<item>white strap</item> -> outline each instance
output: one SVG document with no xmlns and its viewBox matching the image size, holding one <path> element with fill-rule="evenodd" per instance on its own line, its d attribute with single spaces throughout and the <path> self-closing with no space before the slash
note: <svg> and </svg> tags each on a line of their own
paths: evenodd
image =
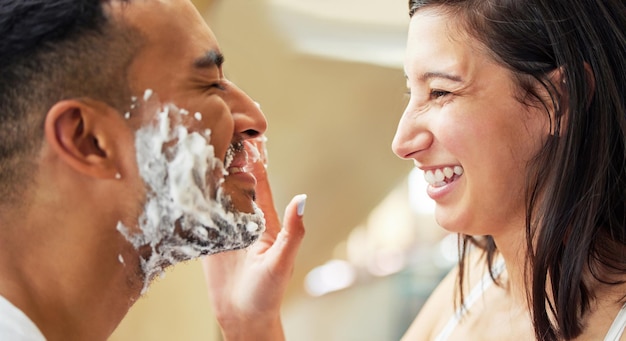
<svg viewBox="0 0 626 341">
<path fill-rule="evenodd" d="M 456 311 L 435 339 L 435 341 L 444 341 L 448 338 L 461 319 L 467 312 L 471 306 L 475 303 L 494 282 L 491 274 L 487 273 L 483 277 L 480 282 L 476 285 L 465 299 L 463 303 Z M 493 278 L 498 278 L 505 268 L 504 260 L 502 258 L 492 267 L 493 274 Z"/>
<path fill-rule="evenodd" d="M 626 303 L 620 310 L 618 314 L 612 324 L 604 340 L 607 341 L 618 341 L 621 337 L 626 326 Z"/>
</svg>

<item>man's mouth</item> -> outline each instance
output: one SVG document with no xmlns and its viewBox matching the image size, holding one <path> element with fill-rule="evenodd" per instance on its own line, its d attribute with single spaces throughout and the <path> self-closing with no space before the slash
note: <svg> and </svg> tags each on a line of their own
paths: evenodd
<svg viewBox="0 0 626 341">
<path fill-rule="evenodd" d="M 464 172 L 463 167 L 459 166 L 455 166 L 453 167 L 445 167 L 437 169 L 433 169 L 424 171 L 424 178 L 428 184 L 434 187 L 440 187 L 450 183 L 454 181 L 460 177 Z"/>
<path fill-rule="evenodd" d="M 229 175 L 240 173 L 246 172 L 245 171 L 245 169 L 241 167 L 229 167 L 227 170 Z"/>
<path fill-rule="evenodd" d="M 224 164 L 225 164 L 226 175 L 230 175 L 242 173 L 247 172 L 248 161 L 248 154 L 246 150 L 242 141 L 232 143 L 227 151 Z"/>
</svg>

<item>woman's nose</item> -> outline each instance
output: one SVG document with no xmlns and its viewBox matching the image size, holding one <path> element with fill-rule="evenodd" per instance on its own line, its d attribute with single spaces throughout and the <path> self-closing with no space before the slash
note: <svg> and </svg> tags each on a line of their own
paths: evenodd
<svg viewBox="0 0 626 341">
<path fill-rule="evenodd" d="M 428 149 L 433 142 L 433 134 L 427 129 L 425 113 L 417 114 L 411 111 L 410 108 L 407 108 L 400 119 L 396 133 L 392 142 L 392 151 L 399 157 L 405 159 L 413 158 L 422 151 Z"/>
</svg>

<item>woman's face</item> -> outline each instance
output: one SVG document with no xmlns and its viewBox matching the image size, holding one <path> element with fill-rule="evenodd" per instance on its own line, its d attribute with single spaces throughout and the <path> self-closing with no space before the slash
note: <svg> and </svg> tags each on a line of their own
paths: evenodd
<svg viewBox="0 0 626 341">
<path fill-rule="evenodd" d="M 549 133 L 549 122 L 546 113 L 534 107 L 522 104 L 511 72 L 494 61 L 487 53 L 483 45 L 466 33 L 454 18 L 435 9 L 421 9 L 412 17 L 409 28 L 405 68 L 410 95 L 410 100 L 401 118 L 392 147 L 399 157 L 413 160 L 416 166 L 425 172 L 425 177 L 429 184 L 427 193 L 436 203 L 435 215 L 439 224 L 450 231 L 474 235 L 496 235 L 512 227 L 518 229 L 525 218 L 525 185 L 528 163 L 538 152 Z"/>
</svg>

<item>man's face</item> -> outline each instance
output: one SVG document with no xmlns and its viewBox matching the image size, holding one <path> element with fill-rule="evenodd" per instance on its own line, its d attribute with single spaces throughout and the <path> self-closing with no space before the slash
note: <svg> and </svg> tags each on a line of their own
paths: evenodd
<svg viewBox="0 0 626 341">
<path fill-rule="evenodd" d="M 197 247 L 201 254 L 212 253 L 248 246 L 262 231 L 263 217 L 254 203 L 256 180 L 252 174 L 246 171 L 247 155 L 242 143 L 263 133 L 266 128 L 265 118 L 254 101 L 232 83 L 225 79 L 222 70 L 223 59 L 214 35 L 188 0 L 137 1 L 113 10 L 126 22 L 137 28 L 142 35 L 143 44 L 129 68 L 129 82 L 135 98 L 126 116 L 130 124 L 137 127 L 136 145 L 139 171 L 148 188 L 143 215 L 139 219 L 140 235 L 125 227 L 120 228 L 142 253 L 147 280 L 169 264 L 197 256 L 197 250 L 189 251 L 189 247 Z M 151 226 L 141 225 L 153 216 L 155 212 L 159 215 Z M 151 254 L 144 252 L 147 247 Z M 180 184 L 189 184 L 188 188 Z"/>
<path fill-rule="evenodd" d="M 211 129 L 211 143 L 215 149 L 215 155 L 224 162 L 230 143 L 264 133 L 267 124 L 265 118 L 254 102 L 243 92 L 225 78 L 221 66 L 222 58 L 216 38 L 192 4 L 186 0 L 142 1 L 132 1 L 124 10 L 123 15 L 140 30 L 144 37 L 144 44 L 131 66 L 129 73 L 131 89 L 140 96 L 148 89 L 152 90 L 162 103 L 171 103 L 191 113 L 185 123 L 190 130 L 199 131 Z M 231 196 L 237 209 L 249 213 L 253 212 L 252 199 L 255 182 L 248 173 L 235 173 L 225 178 L 224 188 Z M 196 120 L 195 113 L 201 113 L 201 120 Z M 238 162 L 242 155 L 238 153 L 234 160 Z"/>
</svg>

